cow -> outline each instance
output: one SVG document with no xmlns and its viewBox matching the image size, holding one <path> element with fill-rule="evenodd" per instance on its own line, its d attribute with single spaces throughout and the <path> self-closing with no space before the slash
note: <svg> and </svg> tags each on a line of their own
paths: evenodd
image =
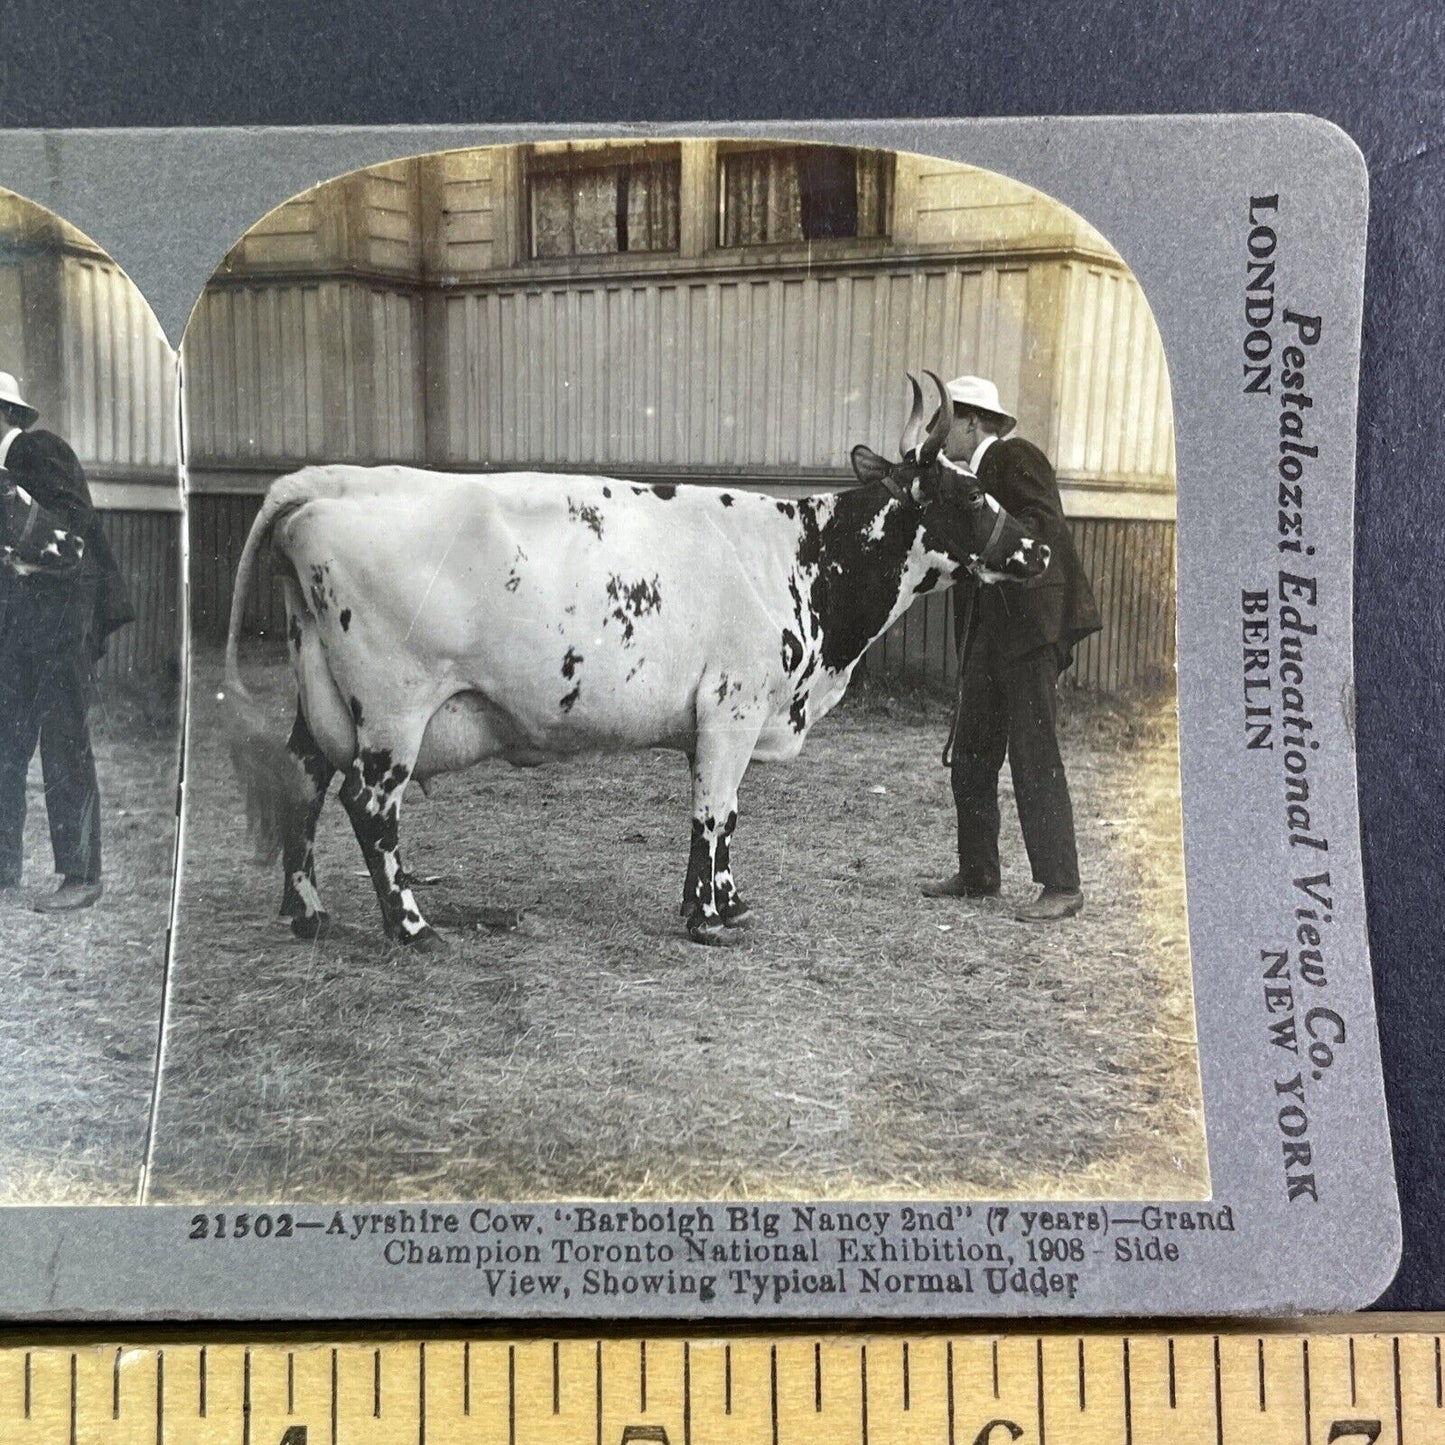
<svg viewBox="0 0 1445 1445">
<path fill-rule="evenodd" d="M 678 750 L 690 759 L 693 825 L 682 902 L 689 937 L 717 943 L 749 917 L 729 863 L 739 784 L 749 764 L 796 757 L 812 724 L 839 701 L 864 651 L 920 596 L 950 585 L 962 568 L 989 582 L 1036 577 L 1047 567 L 1048 551 L 978 489 L 975 478 L 941 454 L 953 413 L 940 379 L 927 372 L 940 394 L 939 412 L 925 433 L 919 382 L 897 464 L 860 445 L 850 456 L 860 486 L 794 500 L 729 489 L 553 474 L 446 474 L 395 466 L 311 466 L 277 480 L 268 491 L 237 566 L 225 656 L 226 689 L 233 706 L 233 758 L 247 791 L 249 819 L 265 853 L 283 858 L 283 913 L 300 939 L 321 936 L 330 924 L 317 890 L 313 855 L 316 820 L 334 775 L 377 894 L 386 934 L 421 950 L 441 945 L 417 904 L 398 847 L 405 786 L 497 756 L 520 766 L 582 751 Z M 265 543 L 279 560 L 298 710 L 286 746 L 272 740 L 239 672 L 238 641 L 251 578 Z"/>
</svg>

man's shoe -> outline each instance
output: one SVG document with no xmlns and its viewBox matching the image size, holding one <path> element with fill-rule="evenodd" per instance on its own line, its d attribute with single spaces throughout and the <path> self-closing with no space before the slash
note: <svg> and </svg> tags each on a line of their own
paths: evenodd
<svg viewBox="0 0 1445 1445">
<path fill-rule="evenodd" d="M 1017 921 L 1029 923 L 1060 921 L 1081 913 L 1084 903 L 1084 896 L 1081 890 L 1062 890 L 1045 887 L 1033 901 L 1020 907 L 1016 915 Z"/>
<path fill-rule="evenodd" d="M 103 887 L 101 881 L 88 882 L 66 879 L 62 883 L 56 893 L 40 899 L 33 904 L 34 911 L 44 914 L 75 911 L 93 906 L 102 897 Z"/>
<path fill-rule="evenodd" d="M 921 889 L 922 896 L 930 898 L 971 898 L 976 899 L 998 897 L 1001 890 L 998 885 L 985 888 L 978 888 L 965 884 L 960 874 L 956 873 L 948 879 L 924 884 Z"/>
</svg>

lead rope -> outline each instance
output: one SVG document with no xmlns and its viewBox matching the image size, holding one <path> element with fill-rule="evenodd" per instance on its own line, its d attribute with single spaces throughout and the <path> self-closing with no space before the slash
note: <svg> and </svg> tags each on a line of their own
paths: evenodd
<svg viewBox="0 0 1445 1445">
<path fill-rule="evenodd" d="M 978 582 L 971 577 L 960 601 L 960 588 L 954 588 L 955 631 L 960 638 L 957 683 L 949 730 L 940 762 L 945 769 L 951 768 L 953 752 L 962 706 L 965 672 L 974 639 L 974 615 Z"/>
</svg>

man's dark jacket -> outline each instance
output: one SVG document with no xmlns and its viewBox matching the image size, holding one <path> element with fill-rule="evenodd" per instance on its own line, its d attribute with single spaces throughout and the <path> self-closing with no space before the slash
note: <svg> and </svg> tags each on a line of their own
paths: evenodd
<svg viewBox="0 0 1445 1445">
<path fill-rule="evenodd" d="M 1005 658 L 1016 659 L 1046 645 L 1058 646 L 1064 666 L 1076 643 L 1101 628 L 1102 622 L 1088 579 L 1078 557 L 1063 511 L 1054 470 L 1044 454 L 1029 442 L 1016 436 L 992 442 L 978 464 L 978 484 L 1018 521 L 1029 536 L 1047 544 L 1052 551 L 1047 569 L 1037 579 L 978 588 L 977 625 L 992 632 Z"/>
<path fill-rule="evenodd" d="M 82 467 L 72 449 L 60 437 L 43 430 L 23 431 L 12 440 L 3 465 L 7 480 L 27 491 L 42 510 L 37 524 L 80 533 L 86 545 L 78 569 L 53 576 L 38 574 L 23 577 L 0 571 L 0 612 L 4 615 L 6 636 L 13 642 L 40 650 L 62 650 L 84 644 L 98 657 L 108 634 L 134 617 L 125 586 L 94 508 Z"/>
</svg>

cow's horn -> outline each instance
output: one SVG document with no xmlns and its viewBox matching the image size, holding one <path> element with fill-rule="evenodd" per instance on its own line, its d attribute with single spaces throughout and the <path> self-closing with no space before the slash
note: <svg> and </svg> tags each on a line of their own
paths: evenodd
<svg viewBox="0 0 1445 1445">
<path fill-rule="evenodd" d="M 922 441 L 922 411 L 923 401 L 922 390 L 916 377 L 908 372 L 907 377 L 912 393 L 912 407 L 900 440 L 900 455 L 905 461 L 909 458 Z"/>
<path fill-rule="evenodd" d="M 933 371 L 925 371 L 925 375 L 933 382 L 939 393 L 939 409 L 933 424 L 920 450 L 919 459 L 926 464 L 932 463 L 937 457 L 952 428 L 953 418 L 952 400 L 943 381 Z"/>
</svg>

